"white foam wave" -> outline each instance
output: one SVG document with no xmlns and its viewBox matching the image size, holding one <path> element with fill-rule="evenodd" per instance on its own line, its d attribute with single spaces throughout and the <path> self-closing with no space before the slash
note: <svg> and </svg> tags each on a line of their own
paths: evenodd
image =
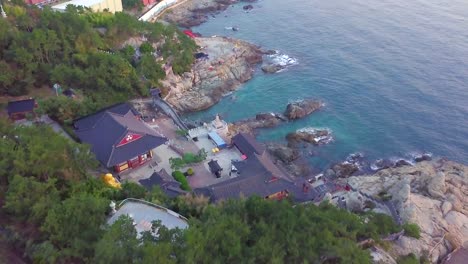
<svg viewBox="0 0 468 264">
<path fill-rule="evenodd" d="M 269 55 L 270 61 L 271 59 L 272 64 L 279 65 L 285 67 L 298 64 L 298 60 L 295 58 L 285 54 L 279 53 L 277 50 L 275 54 L 273 54 Z"/>
</svg>

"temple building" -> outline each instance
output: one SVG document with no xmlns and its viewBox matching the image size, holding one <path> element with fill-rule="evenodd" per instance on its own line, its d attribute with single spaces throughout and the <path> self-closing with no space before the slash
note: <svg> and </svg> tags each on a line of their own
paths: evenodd
<svg viewBox="0 0 468 264">
<path fill-rule="evenodd" d="M 19 120 L 26 119 L 28 115 L 35 116 L 35 112 L 34 111 L 38 106 L 35 100 L 36 99 L 29 99 L 17 101 L 13 101 L 8 103 L 7 108 L 8 115 L 11 120 L 15 121 Z"/>
<path fill-rule="evenodd" d="M 165 143 L 167 139 L 159 134 L 140 120 L 139 114 L 130 105 L 123 103 L 106 108 L 94 114 L 75 120 L 74 125 L 75 133 L 79 138 L 81 142 L 91 145 L 91 151 L 95 154 L 97 159 L 107 168 L 111 168 L 117 172 L 121 172 L 131 168 L 135 168 L 151 160 L 153 156 L 153 149 Z"/>
</svg>

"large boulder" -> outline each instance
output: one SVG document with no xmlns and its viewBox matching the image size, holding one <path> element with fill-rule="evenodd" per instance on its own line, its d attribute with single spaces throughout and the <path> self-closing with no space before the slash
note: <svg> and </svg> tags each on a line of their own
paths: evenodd
<svg viewBox="0 0 468 264">
<path fill-rule="evenodd" d="M 445 181 L 445 174 L 442 172 L 438 172 L 435 177 L 432 177 L 429 181 L 429 183 L 427 187 L 428 188 L 428 192 L 432 197 L 437 198 L 443 198 L 446 190 Z"/>
<path fill-rule="evenodd" d="M 262 71 L 266 73 L 275 73 L 285 68 L 285 66 L 278 64 L 266 64 L 261 66 Z"/>
<path fill-rule="evenodd" d="M 321 101 L 309 99 L 305 99 L 305 100 L 298 101 L 291 103 L 288 104 L 285 111 L 285 115 L 289 120 L 293 120 L 302 118 L 320 109 L 323 105 Z"/>
</svg>

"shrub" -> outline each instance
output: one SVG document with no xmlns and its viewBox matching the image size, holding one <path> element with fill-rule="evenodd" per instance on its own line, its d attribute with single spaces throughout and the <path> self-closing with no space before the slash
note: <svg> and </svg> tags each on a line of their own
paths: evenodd
<svg viewBox="0 0 468 264">
<path fill-rule="evenodd" d="M 146 42 L 145 42 L 140 45 L 139 49 L 141 53 L 150 53 L 154 52 L 154 48 L 153 47 L 150 43 Z"/>
<path fill-rule="evenodd" d="M 181 185 L 180 184 L 181 189 L 188 191 L 191 191 L 191 188 L 187 181 L 187 180 L 184 175 L 181 171 L 174 171 L 172 174 L 172 175 L 176 181 L 178 181 Z"/>
<path fill-rule="evenodd" d="M 398 258 L 397 261 L 398 264 L 418 264 L 420 263 L 416 256 L 412 253 L 409 254 Z"/>
<path fill-rule="evenodd" d="M 197 153 L 199 154 L 189 153 L 185 153 L 182 158 L 170 158 L 169 161 L 170 164 L 172 169 L 179 169 L 186 165 L 191 164 L 197 163 L 201 162 L 205 160 L 207 156 L 207 152 L 203 149 L 202 149 Z"/>
<path fill-rule="evenodd" d="M 193 168 L 189 168 L 186 173 L 188 176 L 192 176 L 194 173 L 194 172 Z"/>
<path fill-rule="evenodd" d="M 122 193 L 125 199 L 126 198 L 134 198 L 141 199 L 145 197 L 146 193 L 146 189 L 142 186 L 136 183 L 132 182 L 126 182 L 122 184 Z"/>
<path fill-rule="evenodd" d="M 403 225 L 403 230 L 404 228 L 405 235 L 419 239 L 420 237 L 420 228 L 417 224 L 413 223 L 407 223 Z"/>
<path fill-rule="evenodd" d="M 177 131 L 176 129 L 176 134 L 180 136 L 186 136 L 188 135 L 188 131 L 187 130 L 183 130 L 179 129 Z"/>
</svg>

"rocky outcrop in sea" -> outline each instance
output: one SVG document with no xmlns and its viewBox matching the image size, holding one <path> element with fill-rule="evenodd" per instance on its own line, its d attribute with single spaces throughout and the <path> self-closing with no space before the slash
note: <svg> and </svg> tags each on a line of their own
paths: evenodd
<svg viewBox="0 0 468 264">
<path fill-rule="evenodd" d="M 290 120 L 293 120 L 302 118 L 320 109 L 324 104 L 320 101 L 312 99 L 303 99 L 305 100 L 300 100 L 295 102 L 289 103 L 286 108 L 284 115 Z"/>
<path fill-rule="evenodd" d="M 326 128 L 303 128 L 293 132 L 289 133 L 286 137 L 288 144 L 294 146 L 302 142 L 309 143 L 315 145 L 321 145 L 330 143 L 333 139 L 331 130 Z"/>
</svg>

